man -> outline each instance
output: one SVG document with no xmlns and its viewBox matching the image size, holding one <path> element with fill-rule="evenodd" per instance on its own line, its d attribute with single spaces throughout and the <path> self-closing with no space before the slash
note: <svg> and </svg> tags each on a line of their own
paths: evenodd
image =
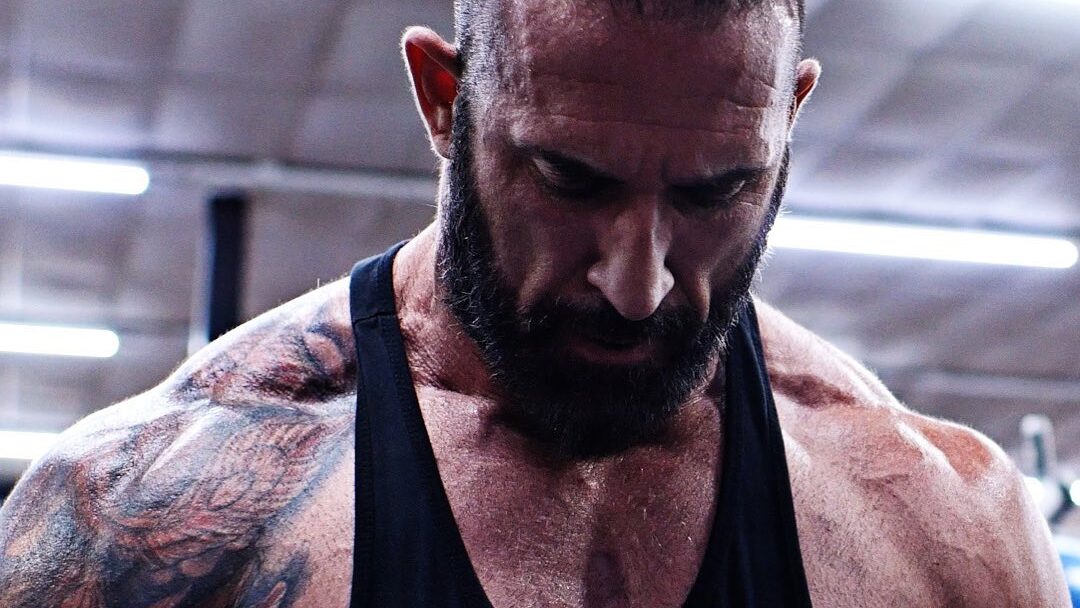
<svg viewBox="0 0 1080 608">
<path fill-rule="evenodd" d="M 1065 607 L 1068 599 L 1047 530 L 1014 467 L 994 444 L 968 429 L 917 415 L 896 402 L 870 373 L 746 292 L 783 194 L 791 129 L 821 70 L 814 60 L 800 60 L 801 7 L 786 1 L 471 1 L 458 5 L 458 48 L 420 27 L 405 32 L 404 51 L 419 109 L 443 165 L 438 220 L 403 247 L 358 265 L 351 280 L 330 285 L 254 320 L 200 352 L 157 389 L 79 422 L 22 480 L 0 518 L 0 606 L 54 606 L 807 606 Z"/>
</svg>

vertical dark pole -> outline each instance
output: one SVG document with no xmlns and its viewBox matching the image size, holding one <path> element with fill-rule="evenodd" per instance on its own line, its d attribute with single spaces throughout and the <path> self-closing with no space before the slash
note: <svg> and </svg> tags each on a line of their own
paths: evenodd
<svg viewBox="0 0 1080 608">
<path fill-rule="evenodd" d="M 242 192 L 221 192 L 212 196 L 209 202 L 210 243 L 209 252 L 209 280 L 207 296 L 207 338 L 211 341 L 240 324 L 240 307 L 244 270 L 244 252 L 248 202 L 247 195 Z"/>
</svg>

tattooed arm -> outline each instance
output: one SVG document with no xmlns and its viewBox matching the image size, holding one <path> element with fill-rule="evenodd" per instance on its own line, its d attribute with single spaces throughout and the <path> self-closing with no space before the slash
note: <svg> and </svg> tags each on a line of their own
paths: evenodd
<svg viewBox="0 0 1080 608">
<path fill-rule="evenodd" d="M 167 413 L 123 429 L 97 429 L 78 439 L 69 436 L 66 447 L 45 458 L 14 491 L 0 519 L 0 605 L 11 608 L 52 605 L 77 607 L 120 606 L 234 606 L 259 566 L 259 540 L 265 528 L 288 512 L 318 478 L 351 426 L 347 418 L 325 419 L 282 407 L 259 406 L 240 411 L 216 407 L 191 419 L 186 411 Z"/>
<path fill-rule="evenodd" d="M 339 365 L 340 378 L 327 372 L 352 347 L 320 320 L 281 330 L 276 323 L 241 334 L 183 373 L 180 382 L 91 416 L 65 433 L 59 446 L 29 470 L 0 512 L 0 606 L 10 608 L 68 607 L 72 608 L 217 606 L 287 607 L 302 589 L 309 564 L 302 548 L 267 559 L 266 533 L 306 505 L 315 489 L 352 445 L 352 401 L 344 395 L 350 365 Z"/>
</svg>

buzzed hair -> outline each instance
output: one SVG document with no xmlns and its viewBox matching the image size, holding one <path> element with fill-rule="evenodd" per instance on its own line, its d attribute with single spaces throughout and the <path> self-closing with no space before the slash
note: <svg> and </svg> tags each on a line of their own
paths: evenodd
<svg viewBox="0 0 1080 608">
<path fill-rule="evenodd" d="M 455 31 L 465 88 L 471 89 L 480 81 L 499 75 L 500 57 L 508 51 L 503 47 L 506 37 L 501 35 L 505 26 L 502 22 L 500 14 L 504 2 L 513 0 L 455 0 Z M 607 0 L 615 10 L 627 11 L 645 19 L 677 19 L 688 18 L 707 23 L 713 23 L 722 18 L 771 2 L 781 2 L 788 5 L 797 17 L 799 39 L 798 44 L 801 49 L 805 18 L 804 0 Z"/>
<path fill-rule="evenodd" d="M 678 18 L 689 16 L 705 19 L 722 17 L 730 13 L 738 13 L 773 0 L 607 0 L 616 9 L 629 10 L 640 16 L 648 18 Z M 801 29 L 804 18 L 804 0 L 785 0 L 795 11 Z"/>
</svg>

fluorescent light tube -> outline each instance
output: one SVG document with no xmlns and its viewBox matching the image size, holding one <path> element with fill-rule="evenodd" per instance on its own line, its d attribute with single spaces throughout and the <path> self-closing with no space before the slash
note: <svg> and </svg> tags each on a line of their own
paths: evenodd
<svg viewBox="0 0 1080 608">
<path fill-rule="evenodd" d="M 60 434 L 55 433 L 25 432 L 0 430 L 0 458 L 32 461 L 45 454 L 55 443 Z"/>
<path fill-rule="evenodd" d="M 14 186 L 129 195 L 138 195 L 146 191 L 149 185 L 149 175 L 145 168 L 137 165 L 115 161 L 94 160 L 45 155 L 27 154 L 12 152 L 0 152 L 0 184 Z"/>
<path fill-rule="evenodd" d="M 1067 239 L 996 232 L 934 228 L 884 223 L 782 216 L 777 222 L 769 237 L 770 247 L 961 262 L 1061 269 L 1070 268 L 1076 265 L 1080 254 L 1076 245 Z"/>
<path fill-rule="evenodd" d="M 0 323 L 0 352 L 6 352 L 26 354 L 100 358 L 111 358 L 119 351 L 119 338 L 115 332 L 102 329 Z"/>
</svg>

